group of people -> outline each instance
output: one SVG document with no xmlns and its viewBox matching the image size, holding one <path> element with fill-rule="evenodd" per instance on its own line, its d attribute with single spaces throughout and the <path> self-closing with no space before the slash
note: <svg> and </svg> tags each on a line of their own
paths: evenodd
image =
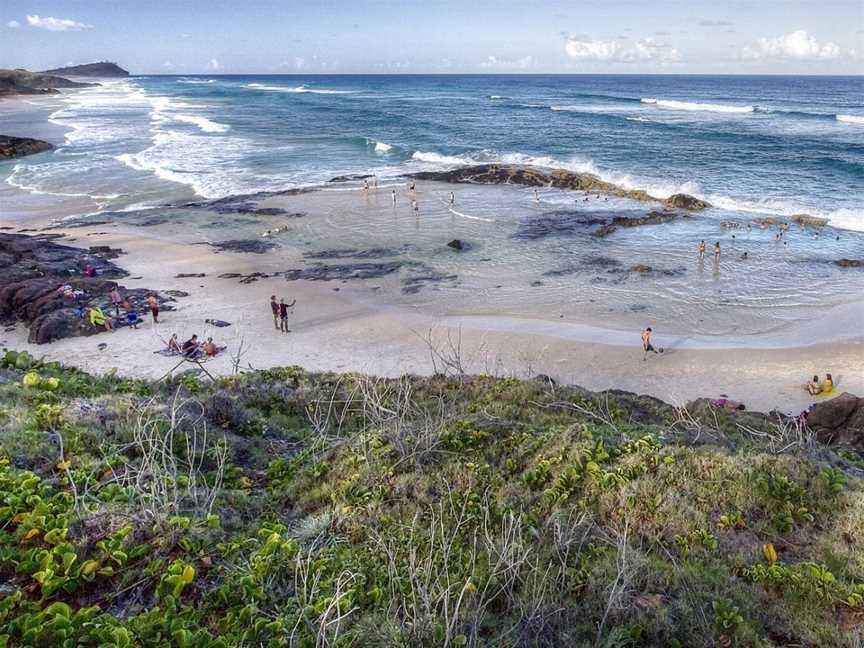
<svg viewBox="0 0 864 648">
<path fill-rule="evenodd" d="M 270 302 L 270 306 L 274 324 L 274 328 L 284 333 L 288 333 L 292 331 L 288 327 L 288 320 L 291 309 L 296 305 L 296 299 L 287 304 L 284 298 L 277 300 L 276 295 L 271 295 Z"/>
<path fill-rule="evenodd" d="M 811 381 L 805 384 L 804 388 L 812 395 L 826 394 L 831 393 L 834 389 L 834 381 L 832 376 L 830 373 L 826 373 L 825 380 L 820 382 L 818 375 L 814 375 Z"/>
<path fill-rule="evenodd" d="M 215 344 L 211 336 L 207 338 L 206 342 L 201 343 L 196 333 L 181 345 L 178 340 L 178 336 L 175 332 L 169 339 L 167 345 L 167 350 L 173 354 L 181 355 L 188 360 L 196 360 L 209 357 L 215 357 L 228 347 Z"/>
<path fill-rule="evenodd" d="M 122 324 L 123 319 L 129 327 L 137 329 L 142 320 L 139 316 L 138 311 L 133 299 L 121 296 L 119 289 L 115 286 L 110 293 L 111 306 L 114 310 L 113 317 L 107 315 L 98 304 L 88 307 L 86 311 L 86 317 L 91 326 L 113 332 L 116 326 Z M 147 306 L 151 313 L 154 323 L 159 323 L 159 304 L 157 296 L 151 293 L 147 298 Z M 81 291 L 67 291 L 68 286 L 61 286 L 58 290 L 63 291 L 65 297 L 68 293 L 76 299 L 85 293 Z M 85 315 L 84 307 L 82 305 L 79 309 L 79 316 L 83 319 Z M 126 315 L 121 316 L 121 307 Z"/>
</svg>

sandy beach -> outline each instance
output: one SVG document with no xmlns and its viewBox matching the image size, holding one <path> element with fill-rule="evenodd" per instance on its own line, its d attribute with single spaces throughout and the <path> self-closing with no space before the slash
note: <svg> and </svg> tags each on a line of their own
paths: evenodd
<svg viewBox="0 0 864 648">
<path fill-rule="evenodd" d="M 60 242 L 77 246 L 108 245 L 126 252 L 115 262 L 131 274 L 120 283 L 129 288 L 146 287 L 190 293 L 176 299 L 174 311 L 164 312 L 156 326 L 147 315 L 141 328 L 63 340 L 40 346 L 27 344 L 27 330 L 22 323 L 2 334 L 3 345 L 100 373 L 115 371 L 121 375 L 160 378 L 177 365 L 176 359 L 154 354 L 174 332 L 182 341 L 194 333 L 228 346 L 228 351 L 205 365 L 213 375 L 229 375 L 242 343 L 241 369 L 296 365 L 312 370 L 355 371 L 390 377 L 403 373 L 428 374 L 434 370 L 429 345 L 450 356 L 455 346 L 465 372 L 525 378 L 544 373 L 561 382 L 596 390 L 614 388 L 652 395 L 678 405 L 695 398 L 724 396 L 744 402 L 749 409 L 799 412 L 815 400 L 799 387 L 811 374 L 832 372 L 841 389 L 864 394 L 864 337 L 841 342 L 779 348 L 699 348 L 655 330 L 655 343 L 667 350 L 644 361 L 637 329 L 630 334 L 570 322 L 507 317 L 434 315 L 415 309 L 371 306 L 336 281 L 287 281 L 280 277 L 263 278 L 247 284 L 218 276 L 229 273 L 245 275 L 272 268 L 267 255 L 234 253 L 169 240 L 152 229 L 107 225 L 76 228 L 51 230 L 66 235 Z M 14 221 L 4 215 L 2 224 L 11 229 L 38 229 L 49 224 L 58 210 L 79 208 L 75 198 L 65 198 L 38 209 L 21 209 Z M 298 301 L 290 318 L 291 333 L 275 331 L 268 302 L 270 295 Z M 217 328 L 204 323 L 207 318 L 231 322 L 231 327 Z M 3 188 L 7 199 L 14 197 L 14 190 Z M 177 278 L 178 274 L 202 274 L 206 276 Z"/>
</svg>

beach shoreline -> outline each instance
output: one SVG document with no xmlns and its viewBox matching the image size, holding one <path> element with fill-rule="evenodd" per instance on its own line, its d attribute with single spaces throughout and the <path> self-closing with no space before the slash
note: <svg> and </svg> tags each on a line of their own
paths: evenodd
<svg viewBox="0 0 864 648">
<path fill-rule="evenodd" d="M 125 250 L 116 263 L 130 274 L 119 282 L 128 288 L 144 287 L 187 292 L 190 296 L 176 298 L 176 311 L 164 312 L 158 325 L 152 324 L 148 313 L 140 330 L 123 329 L 115 333 L 64 339 L 45 345 L 28 345 L 26 327 L 21 323 L 1 336 L 3 345 L 101 374 L 111 372 L 130 377 L 161 378 L 177 364 L 177 359 L 154 355 L 174 332 L 182 340 L 194 333 L 228 345 L 229 351 L 204 365 L 214 375 L 231 375 L 238 348 L 245 349 L 238 362 L 241 369 L 297 365 L 309 370 L 365 373 L 393 378 L 404 373 L 429 374 L 435 369 L 430 354 L 434 350 L 461 364 L 466 372 L 528 378 L 544 373 L 562 384 L 577 384 L 590 390 L 621 389 L 654 396 L 676 405 L 701 397 L 728 397 L 745 403 L 749 409 L 797 413 L 816 400 L 799 387 L 814 373 L 832 372 L 841 390 L 864 394 L 864 336 L 839 342 L 777 349 L 763 348 L 692 349 L 679 347 L 659 330 L 654 334 L 658 344 L 670 347 L 664 354 L 643 360 L 637 329 L 627 344 L 620 333 L 597 330 L 588 341 L 561 333 L 568 326 L 551 321 L 527 323 L 494 317 L 443 317 L 397 309 L 375 309 L 352 298 L 335 283 L 266 277 L 245 285 L 218 275 L 248 275 L 259 271 L 266 255 L 220 252 L 208 246 L 184 244 L 148 236 L 148 231 L 106 232 L 104 226 L 52 230 L 51 234 L 66 234 L 58 242 L 79 247 L 106 245 Z M 291 334 L 275 331 L 268 303 L 270 295 L 298 301 L 290 320 Z M 207 318 L 231 321 L 231 327 L 217 328 L 204 324 Z M 28 220 L 26 229 L 38 229 L 49 224 L 44 218 Z M 178 278 L 179 274 L 201 274 L 206 276 Z"/>
</svg>

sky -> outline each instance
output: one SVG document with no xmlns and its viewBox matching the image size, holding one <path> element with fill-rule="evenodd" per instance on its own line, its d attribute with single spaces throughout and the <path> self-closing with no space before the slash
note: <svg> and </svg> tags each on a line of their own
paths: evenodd
<svg viewBox="0 0 864 648">
<path fill-rule="evenodd" d="M 489 73 L 832 74 L 864 74 L 864 0 L 568 0 L 352 0 L 144 0 L 3 0 L 0 4 L 0 67 L 21 67 L 34 70 L 111 59 L 135 74 L 184 74 Z"/>
</svg>

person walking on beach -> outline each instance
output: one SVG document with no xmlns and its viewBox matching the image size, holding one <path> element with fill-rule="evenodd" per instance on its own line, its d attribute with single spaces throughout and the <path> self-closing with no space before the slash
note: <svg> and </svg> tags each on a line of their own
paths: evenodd
<svg viewBox="0 0 864 648">
<path fill-rule="evenodd" d="M 705 249 L 705 241 L 701 240 L 698 246 L 698 253 L 699 259 L 700 261 L 704 259 Z"/>
<path fill-rule="evenodd" d="M 655 349 L 651 343 L 652 327 L 647 327 L 642 333 L 641 337 L 642 341 L 643 351 L 643 361 L 647 361 L 647 356 L 650 351 L 656 354 L 659 353 L 657 349 Z"/>
<path fill-rule="evenodd" d="M 395 208 L 397 200 L 396 190 L 394 188 L 391 192 L 392 204 L 394 208 Z"/>
<path fill-rule="evenodd" d="M 270 306 L 273 318 L 274 326 L 276 330 L 280 329 L 279 323 L 280 313 L 280 306 L 276 299 L 276 295 L 272 295 L 270 299 Z"/>
<path fill-rule="evenodd" d="M 284 333 L 291 332 L 288 326 L 288 309 L 293 307 L 296 303 L 296 299 L 289 304 L 286 304 L 284 298 L 280 300 L 279 306 L 280 324 L 280 330 Z"/>
<path fill-rule="evenodd" d="M 539 194 L 537 189 L 535 187 L 533 191 L 535 203 L 538 203 L 539 205 L 540 199 Z"/>
<path fill-rule="evenodd" d="M 455 195 L 453 191 L 451 191 L 449 195 L 449 203 L 451 207 L 454 205 L 455 205 Z"/>
<path fill-rule="evenodd" d="M 159 323 L 158 319 L 159 313 L 159 303 L 155 295 L 152 293 L 148 295 L 147 302 L 151 312 L 154 324 Z"/>
<path fill-rule="evenodd" d="M 721 253 L 721 247 L 719 241 L 716 241 L 714 247 L 714 257 L 716 262 L 719 262 Z"/>
<path fill-rule="evenodd" d="M 368 193 L 369 188 L 369 184 L 367 180 L 364 180 L 363 182 L 362 191 L 364 194 Z"/>
<path fill-rule="evenodd" d="M 412 199 L 412 203 L 411 201 L 412 208 L 415 213 L 415 214 L 419 214 L 419 206 L 416 200 L 417 199 Z"/>
</svg>

